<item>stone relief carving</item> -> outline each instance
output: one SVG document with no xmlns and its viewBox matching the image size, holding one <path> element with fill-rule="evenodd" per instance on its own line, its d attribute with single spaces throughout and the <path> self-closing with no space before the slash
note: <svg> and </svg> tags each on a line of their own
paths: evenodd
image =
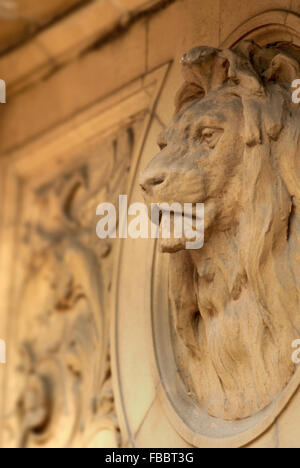
<svg viewBox="0 0 300 468">
<path fill-rule="evenodd" d="M 279 43 L 262 48 L 247 40 L 232 50 L 219 50 L 207 47 L 195 48 L 181 58 L 185 81 L 176 98 L 176 113 L 173 121 L 159 138 L 160 153 L 152 160 L 141 177 L 141 183 L 147 203 L 205 203 L 205 245 L 200 251 L 185 251 L 185 239 L 160 240 L 161 251 L 171 254 L 170 263 L 169 295 L 173 313 L 174 347 L 179 367 L 188 390 L 199 405 L 207 409 L 209 415 L 226 420 L 238 420 L 257 414 L 275 400 L 289 382 L 295 371 L 291 356 L 291 342 L 300 336 L 299 279 L 300 223 L 299 208 L 300 188 L 299 184 L 300 164 L 298 155 L 300 122 L 299 108 L 292 101 L 291 82 L 300 76 L 300 50 L 291 44 Z"/>
<path fill-rule="evenodd" d="M 116 137 L 106 143 L 89 148 L 88 161 L 36 191 L 37 216 L 24 225 L 24 240 L 30 252 L 24 283 L 19 299 L 19 312 L 17 340 L 19 351 L 17 362 L 17 392 L 14 415 L 8 415 L 5 428 L 13 444 L 22 447 L 80 447 L 99 446 L 99 435 L 105 432 L 109 446 L 116 447 L 121 444 L 119 427 L 115 413 L 111 381 L 109 338 L 109 309 L 113 256 L 111 244 L 96 237 L 96 206 L 103 201 L 116 202 L 120 192 L 125 190 L 135 139 L 140 123 L 136 123 L 128 128 L 120 130 Z"/>
</svg>

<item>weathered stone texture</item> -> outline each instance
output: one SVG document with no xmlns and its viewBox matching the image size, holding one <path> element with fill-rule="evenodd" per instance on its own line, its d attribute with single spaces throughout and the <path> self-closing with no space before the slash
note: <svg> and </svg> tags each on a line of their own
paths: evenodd
<svg viewBox="0 0 300 468">
<path fill-rule="evenodd" d="M 157 152 L 157 135 L 166 129 L 174 114 L 174 97 L 182 85 L 181 54 L 201 44 L 207 47 L 226 49 L 249 38 L 261 45 L 284 39 L 300 45 L 300 0 L 20 0 L 12 10 L 3 1 L 0 7 L 0 79 L 7 80 L 7 103 L 0 108 L 0 337 L 9 341 L 8 366 L 0 366 L 0 420 L 0 442 L 4 446 L 168 447 L 213 446 L 264 448 L 299 447 L 299 390 L 286 349 L 297 330 L 297 287 L 292 285 L 299 276 L 283 250 L 280 261 L 268 251 L 259 261 L 261 271 L 252 270 L 252 282 L 264 275 L 255 300 L 247 296 L 250 280 L 241 266 L 245 248 L 236 256 L 239 247 L 251 233 L 253 245 L 247 265 L 257 260 L 255 246 L 260 233 L 255 231 L 257 210 L 245 220 L 251 224 L 247 232 L 237 230 L 242 194 L 237 161 L 248 150 L 247 161 L 261 163 L 261 189 L 254 198 L 269 196 L 267 207 L 280 205 L 280 216 L 264 232 L 274 235 L 266 244 L 278 254 L 283 244 L 280 226 L 294 236 L 294 217 L 299 198 L 293 187 L 297 164 L 284 163 L 280 170 L 268 162 L 267 154 L 283 155 L 282 145 L 292 148 L 286 132 L 299 128 L 281 112 L 279 91 L 271 87 L 285 70 L 290 79 L 297 78 L 299 67 L 283 57 L 253 77 L 234 54 L 220 53 L 221 67 L 214 76 L 221 87 L 231 81 L 242 84 L 239 93 L 243 105 L 228 100 L 225 115 L 233 114 L 229 125 L 233 141 L 225 141 L 204 182 L 214 198 L 213 184 L 222 182 L 218 200 L 226 193 L 233 197 L 226 216 L 211 217 L 212 242 L 203 267 L 201 255 L 194 257 L 197 273 L 184 282 L 191 271 L 183 262 L 169 264 L 170 256 L 158 253 L 154 242 L 128 239 L 115 245 L 95 240 L 95 203 L 114 202 L 119 194 L 128 192 L 131 201 L 143 202 L 138 178 Z M 168 268 L 175 272 L 171 300 L 183 312 L 195 304 L 185 298 L 187 290 L 205 313 L 207 331 L 220 327 L 221 345 L 236 357 L 229 366 L 215 355 L 220 343 L 215 342 L 208 351 L 203 344 L 198 359 L 194 317 L 192 333 L 185 315 L 177 314 L 180 327 L 164 334 L 169 324 Z M 231 305 L 253 311 L 240 324 L 245 336 L 241 345 L 232 348 L 238 333 L 234 323 L 227 332 L 214 321 L 212 303 L 218 308 L 227 299 Z M 178 110 L 190 96 L 211 95 L 204 74 L 197 65 L 184 76 L 188 84 L 177 100 Z M 263 302 L 266 309 L 279 312 L 280 318 L 258 347 L 259 337 L 255 337 L 258 302 Z M 258 419 L 244 438 L 236 428 L 231 440 L 206 413 L 233 423 L 248 416 Z M 147 190 L 173 201 L 186 187 L 186 197 L 194 183 L 186 166 L 184 181 L 169 194 L 163 183 Z M 186 402 L 194 394 L 195 412 L 176 412 L 167 397 L 174 392 Z M 202 135 L 211 150 L 224 135 L 218 126 Z M 257 129 L 263 115 L 274 153 L 259 142 L 261 134 Z M 175 170 L 172 162 L 181 147 L 177 139 L 163 168 L 164 176 Z M 229 377 L 222 389 L 214 373 L 216 369 L 222 376 L 225 365 L 238 380 L 234 387 Z M 210 112 L 224 105 L 223 87 L 210 104 Z M 191 144 L 177 122 L 172 130 L 180 136 L 182 145 Z M 257 356 L 261 367 L 251 372 L 246 356 Z M 170 339 L 177 358 L 173 369 L 167 353 Z M 234 249 L 236 238 L 228 236 L 234 226 L 242 237 Z M 274 410 L 260 418 L 259 412 L 273 402 Z M 240 126 L 248 114 L 248 132 L 245 136 Z M 219 430 L 218 437 L 198 437 L 205 429 L 210 434 Z M 77 405 L 71 388 L 76 388 L 82 405 Z M 218 220 L 223 222 L 220 236 L 214 234 Z M 273 193 L 270 187 L 270 173 L 276 180 Z M 68 401 L 65 405 L 61 384 L 65 386 Z M 252 87 L 260 75 L 263 87 Z M 293 252 L 294 263 L 299 264 L 299 252 Z M 293 316 L 288 324 L 283 308 Z M 230 395 L 224 406 L 223 390 Z M 156 361 L 161 352 L 164 364 Z M 280 302 L 274 293 L 280 290 Z M 224 182 L 235 179 L 229 187 Z"/>
</svg>

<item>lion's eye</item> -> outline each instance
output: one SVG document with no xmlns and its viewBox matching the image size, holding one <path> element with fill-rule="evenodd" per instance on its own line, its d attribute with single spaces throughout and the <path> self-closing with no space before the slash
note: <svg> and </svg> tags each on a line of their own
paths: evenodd
<svg viewBox="0 0 300 468">
<path fill-rule="evenodd" d="M 206 143 L 209 147 L 210 149 L 214 149 L 218 142 L 223 132 L 223 130 L 222 129 L 214 128 L 203 128 L 201 132 L 201 141 Z"/>
</svg>

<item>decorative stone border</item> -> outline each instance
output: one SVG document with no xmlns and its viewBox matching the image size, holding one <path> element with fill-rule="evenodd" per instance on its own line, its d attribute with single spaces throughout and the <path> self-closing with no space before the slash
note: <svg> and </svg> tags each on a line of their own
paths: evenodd
<svg viewBox="0 0 300 468">
<path fill-rule="evenodd" d="M 228 48 L 232 47 L 242 40 L 253 40 L 260 45 L 264 45 L 268 43 L 280 41 L 291 41 L 300 46 L 300 16 L 294 12 L 283 10 L 271 10 L 259 14 L 247 20 L 234 30 L 219 46 L 223 48 Z"/>
</svg>

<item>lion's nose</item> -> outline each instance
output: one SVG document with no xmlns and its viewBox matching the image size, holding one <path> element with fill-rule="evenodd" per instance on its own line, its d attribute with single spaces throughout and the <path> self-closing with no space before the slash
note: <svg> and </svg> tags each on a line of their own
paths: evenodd
<svg viewBox="0 0 300 468">
<path fill-rule="evenodd" d="M 142 190 L 147 193 L 151 192 L 155 187 L 163 184 L 166 178 L 166 176 L 164 175 L 150 176 L 145 175 L 141 177 L 140 185 Z"/>
</svg>

